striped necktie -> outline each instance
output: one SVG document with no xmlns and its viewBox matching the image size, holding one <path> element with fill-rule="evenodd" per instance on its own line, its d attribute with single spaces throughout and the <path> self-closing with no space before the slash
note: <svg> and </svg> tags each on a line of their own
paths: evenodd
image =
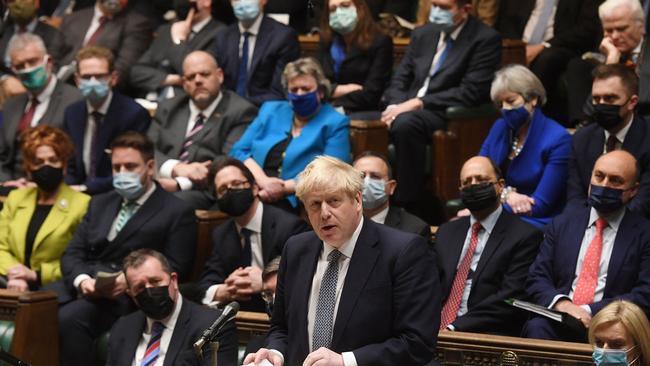
<svg viewBox="0 0 650 366">
<path fill-rule="evenodd" d="M 151 337 L 149 341 L 143 358 L 139 366 L 151 366 L 155 365 L 160 353 L 160 344 L 162 333 L 165 328 L 163 324 L 157 321 L 153 323 L 151 333 Z"/>
<path fill-rule="evenodd" d="M 203 128 L 206 120 L 206 117 L 201 113 L 199 113 L 196 118 L 194 126 L 186 136 L 183 142 L 183 145 L 178 159 L 184 162 L 188 161 L 189 154 L 189 150 L 193 143 L 193 139 L 196 134 Z"/>
<path fill-rule="evenodd" d="M 117 233 L 119 233 L 134 214 L 138 206 L 138 202 L 123 202 L 122 206 L 118 215 L 117 223 L 115 228 Z"/>
</svg>

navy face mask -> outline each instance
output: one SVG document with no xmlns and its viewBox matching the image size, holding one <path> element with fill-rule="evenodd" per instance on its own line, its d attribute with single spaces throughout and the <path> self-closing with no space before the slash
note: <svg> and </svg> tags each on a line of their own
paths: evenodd
<svg viewBox="0 0 650 366">
<path fill-rule="evenodd" d="M 313 116 L 318 110 L 320 106 L 320 102 L 318 96 L 318 90 L 308 93 L 300 95 L 292 93 L 288 93 L 288 99 L 292 106 L 295 114 L 300 117 L 304 118 Z"/>
<path fill-rule="evenodd" d="M 625 190 L 621 189 L 591 184 L 590 197 L 589 195 L 588 202 L 590 206 L 591 206 L 599 212 L 606 213 L 610 213 L 616 211 L 624 206 L 622 195 Z"/>
<path fill-rule="evenodd" d="M 530 119 L 530 114 L 523 104 L 521 107 L 510 109 L 502 109 L 501 112 L 503 118 L 510 129 L 516 132 L 520 128 Z"/>
</svg>

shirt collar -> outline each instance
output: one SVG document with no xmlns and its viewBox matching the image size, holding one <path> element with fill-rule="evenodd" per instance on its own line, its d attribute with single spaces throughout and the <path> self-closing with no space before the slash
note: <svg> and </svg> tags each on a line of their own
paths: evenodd
<svg viewBox="0 0 650 366">
<path fill-rule="evenodd" d="M 630 54 L 630 57 L 635 64 L 638 63 L 640 54 L 641 54 L 642 45 L 644 44 L 644 40 L 645 36 L 643 36 L 640 41 L 638 45 L 634 48 Z"/>
<path fill-rule="evenodd" d="M 189 108 L 190 107 L 191 118 L 194 119 L 200 112 L 204 115 L 206 119 L 209 119 L 212 114 L 222 99 L 223 93 L 219 92 L 218 96 L 215 99 L 208 107 L 201 111 L 190 98 Z"/>
<path fill-rule="evenodd" d="M 212 19 L 212 18 L 213 17 L 209 16 L 204 19 L 194 24 L 191 29 L 195 34 L 199 33 Z"/>
<path fill-rule="evenodd" d="M 340 247 L 338 249 L 344 256 L 351 259 L 353 253 L 364 222 L 363 216 L 361 216 L 360 222 L 350 238 Z M 323 242 L 324 246 L 322 254 L 326 259 L 330 253 L 336 248 L 332 246 L 325 242 Z"/>
<path fill-rule="evenodd" d="M 626 210 L 624 206 L 623 208 L 610 214 L 603 218 L 607 221 L 609 226 L 616 232 L 617 232 L 621 222 Z M 588 226 L 589 227 L 593 226 L 597 220 L 601 217 L 596 210 L 592 207 L 590 210 L 590 214 Z"/>
<path fill-rule="evenodd" d="M 156 183 L 152 182 L 150 188 L 135 201 L 137 203 L 138 207 L 141 207 L 153 193 L 155 191 L 156 187 Z M 125 199 L 123 199 L 123 202 L 129 202 Z"/>
<path fill-rule="evenodd" d="M 464 27 L 467 21 L 468 20 L 464 20 L 458 27 L 449 34 L 450 38 L 455 41 L 460 33 Z M 441 36 L 443 39 L 447 36 L 447 32 L 443 32 L 445 31 L 441 32 Z"/>
<path fill-rule="evenodd" d="M 146 327 L 146 333 L 151 333 L 153 324 L 156 321 L 161 323 L 166 327 L 164 328 L 173 331 L 175 327 L 182 305 L 183 301 L 182 297 L 179 292 L 177 295 L 177 300 L 174 304 L 173 310 L 170 316 L 166 318 L 161 320 L 155 320 L 148 317 L 146 317 L 147 322 Z"/>
<path fill-rule="evenodd" d="M 86 102 L 89 113 L 98 112 L 102 114 L 102 115 L 106 115 L 112 99 L 113 94 L 110 90 L 106 98 L 106 99 L 98 109 L 94 109 L 94 108 L 87 100 Z"/>
<path fill-rule="evenodd" d="M 238 22 L 238 26 L 239 28 L 240 34 L 247 32 L 254 36 L 258 34 L 262 19 L 264 15 L 265 14 L 261 13 L 260 14 L 257 18 L 247 30 L 244 26 L 243 26 L 241 22 Z"/>
<path fill-rule="evenodd" d="M 41 93 L 39 93 L 36 97 L 36 98 L 40 104 L 50 99 L 56 86 L 57 80 L 56 75 L 52 74 L 48 83 Z"/>
<path fill-rule="evenodd" d="M 621 130 L 616 133 L 616 138 L 621 144 L 623 143 L 630 128 L 633 122 L 634 117 L 633 113 L 629 118 L 628 123 Z M 610 135 L 609 131 L 605 130 L 604 129 L 605 135 L 605 140 L 606 142 Z"/>
<path fill-rule="evenodd" d="M 244 227 L 249 230 L 255 233 L 261 233 L 262 229 L 263 206 L 262 202 L 258 201 L 256 210 L 252 218 Z M 236 224 L 238 231 L 241 231 L 241 227 Z"/>
<path fill-rule="evenodd" d="M 388 204 L 385 208 L 370 218 L 373 221 L 380 224 L 384 224 L 390 207 Z"/>
<path fill-rule="evenodd" d="M 496 223 L 503 210 L 500 204 L 495 211 L 494 211 L 483 220 L 480 222 L 483 229 L 489 234 L 490 236 Z M 471 226 L 478 221 L 474 216 L 475 215 L 470 215 L 470 226 Z"/>
<path fill-rule="evenodd" d="M 33 19 L 28 23 L 25 27 L 26 32 L 30 33 L 34 33 L 34 31 L 37 25 L 38 21 L 37 17 Z M 20 32 L 20 27 L 18 24 L 14 24 L 14 34 L 18 34 L 19 30 Z"/>
</svg>

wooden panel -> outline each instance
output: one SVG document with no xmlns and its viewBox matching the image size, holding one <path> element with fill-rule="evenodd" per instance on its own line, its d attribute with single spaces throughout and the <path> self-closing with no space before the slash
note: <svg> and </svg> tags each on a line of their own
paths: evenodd
<svg viewBox="0 0 650 366">
<path fill-rule="evenodd" d="M 0 319 L 13 321 L 15 326 L 10 353 L 22 360 L 36 366 L 57 366 L 59 361 L 58 330 L 58 311 L 57 294 L 51 291 L 31 292 L 22 293 L 4 289 L 0 289 Z"/>
<path fill-rule="evenodd" d="M 243 345 L 247 344 L 250 339 L 255 336 L 266 334 L 269 329 L 269 316 L 265 313 L 253 312 L 239 311 L 236 316 L 235 319 L 238 335 L 239 344 Z"/>
<path fill-rule="evenodd" d="M 379 120 L 351 120 L 350 125 L 350 133 L 353 157 L 355 158 L 365 151 L 373 151 L 388 156 L 388 133 L 387 126 Z"/>
<path fill-rule="evenodd" d="M 195 210 L 195 212 L 197 223 L 197 244 L 194 265 L 191 278 L 194 281 L 198 281 L 203 271 L 204 266 L 212 251 L 213 246 L 212 239 L 212 232 L 214 228 L 228 219 L 228 215 L 220 211 Z"/>
<path fill-rule="evenodd" d="M 303 57 L 315 57 L 318 51 L 319 43 L 319 35 L 300 35 L 299 40 Z M 405 53 L 409 43 L 409 38 L 393 38 L 394 48 L 394 65 L 398 65 Z"/>
</svg>

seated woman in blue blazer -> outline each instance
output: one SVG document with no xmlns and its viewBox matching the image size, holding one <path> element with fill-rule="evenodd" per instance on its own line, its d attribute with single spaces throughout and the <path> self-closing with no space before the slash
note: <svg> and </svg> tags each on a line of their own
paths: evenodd
<svg viewBox="0 0 650 366">
<path fill-rule="evenodd" d="M 297 201 L 294 195 L 297 175 L 318 155 L 330 155 L 350 163 L 349 119 L 336 111 L 330 104 L 324 102 L 330 91 L 330 85 L 317 61 L 312 58 L 303 58 L 287 64 L 282 75 L 282 83 L 287 92 L 288 101 L 268 101 L 263 104 L 256 119 L 250 124 L 243 135 L 230 151 L 231 156 L 244 162 L 251 171 L 260 189 L 259 194 L 260 199 L 265 202 L 275 202 L 291 211 L 297 207 Z"/>
<path fill-rule="evenodd" d="M 565 203 L 566 185 L 568 174 L 568 160 L 571 148 L 571 137 L 562 125 L 542 114 L 541 108 L 546 100 L 546 93 L 539 79 L 526 67 L 519 65 L 509 65 L 497 72 L 491 87 L 491 99 L 501 107 L 502 117 L 495 122 L 483 144 L 479 155 L 490 157 L 501 170 L 507 185 L 502 194 L 501 200 L 505 209 L 518 215 L 523 219 L 538 227 L 542 227 L 550 222 L 551 218 L 561 212 Z"/>
<path fill-rule="evenodd" d="M 66 163 L 73 155 L 73 145 L 68 136 L 61 130 L 47 125 L 40 125 L 34 128 L 26 130 L 21 136 L 22 143 L 23 167 L 29 180 L 35 184 L 11 191 L 4 203 L 0 216 L 0 273 L 7 281 L 7 288 L 20 291 L 33 290 L 54 281 L 61 279 L 60 260 L 63 252 L 86 212 L 90 197 L 67 186 L 63 181 Z"/>
<path fill-rule="evenodd" d="M 380 111 L 380 100 L 385 88 L 390 80 L 393 64 L 393 47 L 392 38 L 382 33 L 373 19 L 365 0 L 327 0 L 321 16 L 320 46 L 317 57 L 322 66 L 326 76 L 333 84 L 332 105 L 343 107 L 346 113 L 361 111 Z"/>
</svg>

